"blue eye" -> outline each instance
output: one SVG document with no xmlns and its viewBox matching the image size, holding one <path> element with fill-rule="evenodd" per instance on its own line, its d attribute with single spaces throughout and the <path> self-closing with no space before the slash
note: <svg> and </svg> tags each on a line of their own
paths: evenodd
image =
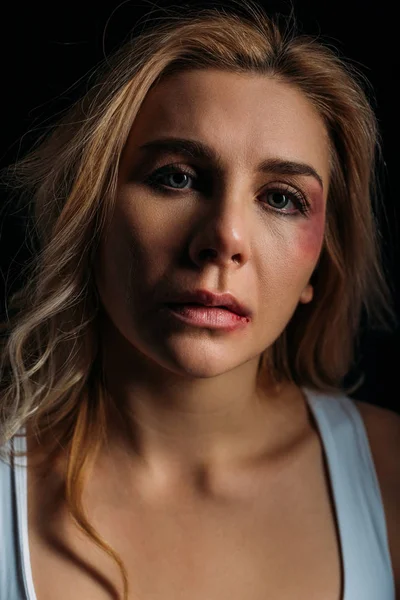
<svg viewBox="0 0 400 600">
<path fill-rule="evenodd" d="M 169 192 L 168 188 L 172 188 L 172 190 L 188 189 L 184 187 L 184 186 L 188 178 L 194 179 L 195 177 L 190 170 L 190 172 L 181 167 L 176 167 L 172 165 L 168 165 L 157 170 L 147 178 L 147 182 L 157 188 Z M 170 180 L 166 185 L 159 182 L 162 180 Z M 173 180 L 175 177 L 175 183 Z"/>
<path fill-rule="evenodd" d="M 176 190 L 177 189 L 183 189 L 185 188 L 181 186 L 184 186 L 186 182 L 187 184 L 187 178 L 192 176 L 188 174 L 180 171 L 176 171 L 168 174 L 164 174 L 163 177 L 167 178 L 168 181 L 168 178 L 171 186 L 172 187 L 177 186 Z"/>
<path fill-rule="evenodd" d="M 283 186 L 282 188 L 271 189 L 266 191 L 265 196 L 276 205 L 271 207 L 278 210 L 281 209 L 286 209 L 288 203 L 292 202 L 297 209 L 302 213 L 305 214 L 309 212 L 309 207 L 308 203 L 300 192 L 289 189 Z M 288 214 L 295 214 L 295 212 L 285 213 Z"/>
<path fill-rule="evenodd" d="M 284 184 L 278 184 L 280 185 L 266 191 L 261 195 L 270 199 L 270 202 L 262 202 L 266 210 L 271 210 L 284 216 L 295 216 L 301 214 L 305 215 L 309 212 L 310 208 L 309 204 L 302 193 Z M 191 170 L 187 170 L 183 167 L 179 165 L 166 165 L 152 173 L 146 180 L 148 184 L 160 191 L 167 194 L 182 190 L 191 190 L 195 188 L 186 186 L 189 180 L 198 180 Z M 289 212 L 284 210 L 291 201 L 297 209 Z M 161 180 L 167 181 L 167 183 L 161 183 Z"/>
<path fill-rule="evenodd" d="M 287 203 L 292 201 L 289 196 L 289 194 L 286 194 L 280 191 L 269 191 L 266 195 L 268 199 L 268 197 L 275 203 L 279 205 L 280 206 L 275 206 L 275 208 L 286 208 Z M 283 207 L 282 205 L 283 202 Z"/>
</svg>

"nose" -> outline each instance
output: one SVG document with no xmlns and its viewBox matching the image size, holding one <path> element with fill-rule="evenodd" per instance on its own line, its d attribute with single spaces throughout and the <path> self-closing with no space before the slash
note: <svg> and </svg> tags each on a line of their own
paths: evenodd
<svg viewBox="0 0 400 600">
<path fill-rule="evenodd" d="M 243 199 L 239 198 L 237 193 L 234 198 L 226 194 L 214 202 L 210 202 L 212 209 L 199 223 L 190 244 L 190 256 L 193 262 L 201 267 L 205 261 L 210 262 L 224 268 L 235 266 L 241 267 L 249 260 L 250 252 L 250 240 L 249 221 L 246 217 Z"/>
</svg>

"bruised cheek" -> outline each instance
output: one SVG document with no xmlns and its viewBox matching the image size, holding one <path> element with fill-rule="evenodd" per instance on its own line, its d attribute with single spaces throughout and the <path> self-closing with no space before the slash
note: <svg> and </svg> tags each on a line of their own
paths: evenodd
<svg viewBox="0 0 400 600">
<path fill-rule="evenodd" d="M 299 261 L 303 262 L 306 261 L 311 263 L 316 262 L 319 256 L 323 241 L 325 225 L 325 212 L 322 208 L 307 218 L 299 220 L 297 232 L 296 247 L 298 253 Z"/>
</svg>

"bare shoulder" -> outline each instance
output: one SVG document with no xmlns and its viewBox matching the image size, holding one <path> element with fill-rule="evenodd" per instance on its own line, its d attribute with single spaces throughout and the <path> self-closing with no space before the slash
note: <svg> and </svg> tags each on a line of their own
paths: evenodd
<svg viewBox="0 0 400 600">
<path fill-rule="evenodd" d="M 377 406 L 360 401 L 353 400 L 359 410 L 366 429 L 381 491 L 384 505 L 392 563 L 396 584 L 396 597 L 400 599 L 400 537 L 398 533 L 400 529 L 400 415 L 389 409 Z"/>
<path fill-rule="evenodd" d="M 388 477 L 388 481 L 384 482 L 385 486 L 390 485 L 400 493 L 400 415 L 389 409 L 366 403 L 362 401 L 353 400 L 359 410 L 365 426 L 370 444 L 371 450 L 377 471 Z"/>
</svg>

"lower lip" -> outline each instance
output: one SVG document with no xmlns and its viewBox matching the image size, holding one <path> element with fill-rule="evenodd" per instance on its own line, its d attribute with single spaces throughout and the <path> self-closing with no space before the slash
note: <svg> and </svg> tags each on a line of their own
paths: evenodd
<svg viewBox="0 0 400 600">
<path fill-rule="evenodd" d="M 250 320 L 249 318 L 240 316 L 226 309 L 214 307 L 200 307 L 182 304 L 171 304 L 166 306 L 170 313 L 182 321 L 200 327 L 205 327 L 215 329 L 221 329 L 230 331 L 235 329 L 242 328 L 248 324 Z"/>
</svg>

